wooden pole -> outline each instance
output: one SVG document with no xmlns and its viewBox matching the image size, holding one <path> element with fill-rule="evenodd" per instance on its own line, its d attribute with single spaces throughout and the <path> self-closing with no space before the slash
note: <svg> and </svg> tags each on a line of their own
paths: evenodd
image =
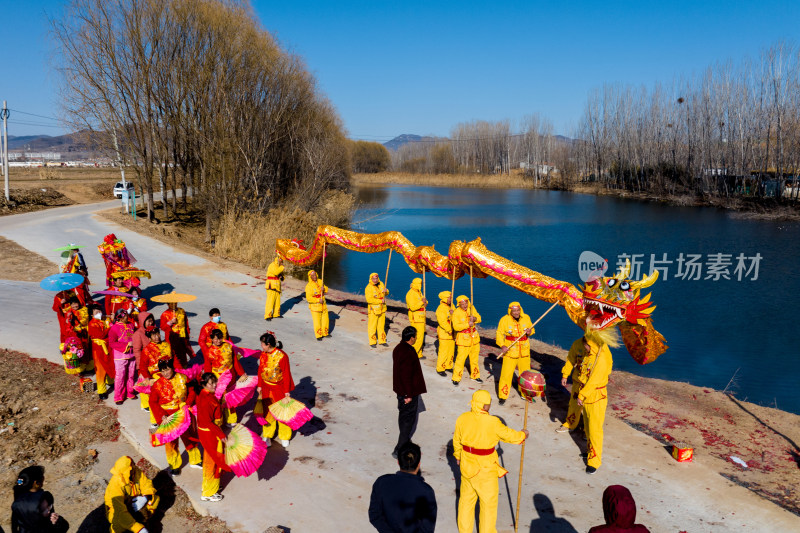
<svg viewBox="0 0 800 533">
<path fill-rule="evenodd" d="M 455 277 L 456 273 L 455 271 L 455 267 L 454 267 L 452 275 L 451 292 L 451 309 L 455 309 L 456 297 L 454 293 L 454 289 Z"/>
<path fill-rule="evenodd" d="M 470 304 L 471 308 L 474 308 L 474 300 L 473 281 L 473 272 L 472 265 L 470 265 Z M 470 316 L 472 316 L 471 314 L 470 312 Z"/>
<path fill-rule="evenodd" d="M 325 264 L 326 248 L 326 243 L 324 240 L 323 243 L 322 258 L 321 277 L 322 288 L 321 290 L 323 299 L 324 297 L 324 286 L 325 288 L 324 281 Z"/>
<path fill-rule="evenodd" d="M 388 290 L 388 276 L 391 260 L 392 254 L 392 250 L 390 247 L 389 252 L 389 256 L 388 258 L 386 272 L 384 280 L 384 284 L 386 289 Z"/>
<path fill-rule="evenodd" d="M 521 450 L 521 455 L 519 473 L 519 478 L 517 500 L 514 527 L 515 533 L 518 533 L 519 519 L 519 511 L 521 498 L 522 478 L 524 462 L 525 446 L 527 439 L 522 443 Z M 526 399 L 525 402 L 524 423 L 523 430 L 527 430 L 527 420 L 528 408 L 530 401 Z"/>
<path fill-rule="evenodd" d="M 559 302 L 554 302 L 548 310 L 544 313 L 532 324 L 531 329 L 542 320 L 551 310 L 557 306 Z M 512 344 L 508 346 L 508 351 L 520 341 L 526 334 L 524 334 L 517 338 L 516 338 Z M 501 358 L 504 356 L 500 353 L 497 358 Z"/>
<path fill-rule="evenodd" d="M 424 266 L 423 267 L 422 274 L 423 274 L 422 278 L 423 294 L 423 298 L 427 299 L 426 298 L 426 275 L 425 277 L 426 270 Z"/>
</svg>

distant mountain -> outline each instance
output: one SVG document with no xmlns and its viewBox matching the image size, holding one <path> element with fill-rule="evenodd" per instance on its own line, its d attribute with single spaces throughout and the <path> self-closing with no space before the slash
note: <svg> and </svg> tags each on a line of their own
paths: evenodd
<svg viewBox="0 0 800 533">
<path fill-rule="evenodd" d="M 435 137 L 427 136 L 423 136 L 412 134 L 402 134 L 387 142 L 383 143 L 386 148 L 390 150 L 395 151 L 404 145 L 411 142 L 428 141 L 432 141 L 436 139 Z"/>
<path fill-rule="evenodd" d="M 18 136 L 13 136 L 9 135 L 9 150 L 22 151 L 48 151 L 59 152 L 63 154 L 91 152 L 97 151 L 98 147 L 91 140 L 87 132 L 76 132 L 58 136 L 40 135 Z"/>
</svg>

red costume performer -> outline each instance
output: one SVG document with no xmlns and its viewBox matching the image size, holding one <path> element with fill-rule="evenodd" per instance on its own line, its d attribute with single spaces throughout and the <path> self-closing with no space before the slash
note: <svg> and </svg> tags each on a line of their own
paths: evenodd
<svg viewBox="0 0 800 533">
<path fill-rule="evenodd" d="M 108 332 L 109 328 L 104 320 L 96 318 L 92 318 L 88 325 L 88 333 L 92 348 L 92 354 L 95 365 L 96 372 L 97 392 L 103 398 L 107 393 L 108 382 L 107 376 L 113 380 L 115 376 L 115 372 L 113 358 L 108 343 Z"/>
<path fill-rule="evenodd" d="M 204 373 L 212 372 L 219 379 L 221 375 L 228 371 L 232 372 L 231 379 L 226 392 L 234 389 L 238 378 L 245 375 L 244 369 L 242 367 L 238 357 L 233 351 L 232 346 L 229 342 L 224 342 L 219 346 L 211 345 L 208 349 L 207 354 L 204 358 Z M 227 424 L 233 424 L 237 422 L 238 418 L 235 410 L 225 407 L 225 416 Z"/>
<path fill-rule="evenodd" d="M 82 306 L 86 304 L 85 296 L 82 291 L 77 291 L 74 289 L 70 289 L 65 291 L 61 291 L 55 294 L 52 309 L 57 315 L 60 331 L 60 342 L 63 343 L 69 335 L 68 325 L 65 318 L 67 313 L 71 308 L 71 307 L 68 301 L 71 296 L 77 296 Z"/>
<path fill-rule="evenodd" d="M 204 451 L 203 464 L 203 473 L 202 496 L 209 497 L 217 493 L 219 489 L 219 480 L 222 470 L 230 470 L 226 464 L 223 452 L 224 448 L 222 441 L 226 436 L 220 428 L 223 414 L 221 404 L 214 394 L 203 388 L 196 397 L 198 435 Z"/>
<path fill-rule="evenodd" d="M 150 410 L 158 424 L 162 423 L 164 417 L 174 413 L 184 405 L 191 406 L 195 401 L 195 393 L 193 388 L 187 386 L 187 378 L 182 374 L 175 372 L 169 380 L 162 374 L 152 386 L 149 400 Z M 190 465 L 200 465 L 201 461 L 200 452 L 196 445 L 197 437 L 194 431 L 191 427 L 180 438 L 183 442 L 188 454 Z M 177 439 L 164 445 L 168 463 L 173 470 L 179 470 L 182 465 L 182 459 L 179 452 Z"/>
<path fill-rule="evenodd" d="M 190 355 L 194 355 L 189 343 L 190 329 L 187 317 L 184 310 L 171 302 L 169 308 L 162 313 L 160 317 L 160 328 L 164 333 L 165 339 L 170 343 L 174 355 L 181 363 L 183 367 L 187 367 Z M 172 325 L 168 324 L 173 321 Z"/>
<path fill-rule="evenodd" d="M 204 356 L 207 357 L 207 350 L 213 345 L 210 337 L 211 333 L 214 329 L 219 329 L 223 334 L 223 340 L 229 340 L 230 338 L 227 326 L 224 322 L 215 322 L 212 320 L 202 326 L 198 339 L 198 344 Z M 211 370 L 206 370 L 207 372 Z"/>
<path fill-rule="evenodd" d="M 105 311 L 107 316 L 114 316 L 119 309 L 125 309 L 127 312 L 131 298 L 126 296 L 105 296 Z M 114 286 L 108 289 L 123 293 L 128 293 L 129 289 L 124 286 Z"/>
<path fill-rule="evenodd" d="M 287 354 L 281 349 L 276 347 L 269 351 L 262 351 L 259 360 L 258 377 L 259 397 L 256 403 L 255 411 L 262 413 L 267 424 L 263 426 L 262 433 L 263 438 L 271 438 L 275 435 L 276 421 L 268 409 L 271 404 L 282 399 L 295 388 L 291 373 L 289 360 Z M 278 421 L 277 426 L 278 439 L 287 443 L 291 439 L 292 429 Z"/>
</svg>

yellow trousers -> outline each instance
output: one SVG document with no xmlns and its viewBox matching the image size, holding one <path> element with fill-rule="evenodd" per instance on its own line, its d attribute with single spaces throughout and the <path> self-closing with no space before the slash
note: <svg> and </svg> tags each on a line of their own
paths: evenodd
<svg viewBox="0 0 800 533">
<path fill-rule="evenodd" d="M 219 491 L 220 483 L 219 473 L 216 468 L 216 465 L 213 458 L 209 453 L 204 451 L 203 456 L 202 484 L 201 495 L 204 497 L 208 497 L 214 495 Z"/>
<path fill-rule="evenodd" d="M 581 386 L 579 382 L 573 380 L 567 415 L 563 426 L 568 427 L 570 430 L 574 430 L 579 424 L 583 407 L 578 405 L 577 401 Z"/>
<path fill-rule="evenodd" d="M 420 358 L 422 357 L 422 348 L 424 343 L 425 331 L 425 322 L 411 322 L 409 325 L 414 326 L 417 332 L 416 341 L 413 346 L 415 350 Z"/>
<path fill-rule="evenodd" d="M 230 409 L 226 407 L 223 410 L 223 416 L 225 417 L 226 423 L 232 425 L 238 423 L 238 417 L 235 409 Z"/>
<path fill-rule="evenodd" d="M 469 357 L 470 363 L 470 375 L 471 379 L 480 379 L 480 371 L 478 362 L 479 358 L 480 344 L 476 343 L 470 346 L 457 346 L 457 354 L 453 369 L 453 373 L 452 380 L 458 383 L 461 380 L 467 357 Z"/>
<path fill-rule="evenodd" d="M 329 317 L 327 309 L 323 311 L 311 311 L 312 318 L 315 335 L 316 338 L 324 337 L 329 335 Z"/>
<path fill-rule="evenodd" d="M 262 438 L 274 438 L 276 433 L 276 427 L 277 429 L 277 439 L 290 441 L 292 436 L 292 431 L 290 427 L 281 422 L 278 422 L 269 412 L 266 419 L 269 424 L 262 426 Z"/>
<path fill-rule="evenodd" d="M 101 365 L 96 365 L 96 385 L 98 394 L 104 394 L 108 390 L 108 386 L 107 375 L 105 371 Z"/>
<path fill-rule="evenodd" d="M 520 374 L 530 369 L 530 356 L 525 357 L 513 358 L 506 356 L 502 358 L 502 366 L 498 386 L 498 398 L 503 399 L 507 399 L 509 395 L 510 390 L 515 370 L 517 368 Z"/>
<path fill-rule="evenodd" d="M 181 468 L 182 464 L 182 459 L 180 454 L 178 441 L 182 439 L 182 436 L 181 439 L 177 439 L 167 443 L 164 446 L 167 460 L 170 467 L 171 468 L 176 470 Z M 190 464 L 201 464 L 201 456 L 199 448 L 194 445 L 191 449 L 187 448 L 187 452 Z"/>
<path fill-rule="evenodd" d="M 266 289 L 266 299 L 264 319 L 280 317 L 280 292 L 272 289 Z"/>
<path fill-rule="evenodd" d="M 603 430 L 605 414 L 608 401 L 606 395 L 603 398 L 590 404 L 583 404 L 584 425 L 588 442 L 587 461 L 587 465 L 595 468 L 599 468 L 601 464 L 603 443 Z"/>
<path fill-rule="evenodd" d="M 474 526 L 474 510 L 476 503 L 480 501 L 479 533 L 497 533 L 496 526 L 499 486 L 497 472 L 482 472 L 469 479 L 462 475 L 461 479 L 460 494 L 458 506 L 457 524 L 459 533 L 472 533 Z"/>
<path fill-rule="evenodd" d="M 140 403 L 142 409 L 147 408 L 149 412 L 149 394 L 145 393 L 139 393 Z M 150 420 L 150 424 L 156 424 L 156 420 L 151 410 L 149 414 Z"/>
<path fill-rule="evenodd" d="M 370 311 L 368 314 L 368 336 L 370 345 L 382 344 L 386 343 L 385 319 L 386 313 L 374 314 Z"/>
<path fill-rule="evenodd" d="M 454 356 L 455 341 L 452 339 L 447 340 L 439 339 L 439 347 L 436 370 L 438 373 L 453 368 L 454 362 L 453 360 Z"/>
</svg>

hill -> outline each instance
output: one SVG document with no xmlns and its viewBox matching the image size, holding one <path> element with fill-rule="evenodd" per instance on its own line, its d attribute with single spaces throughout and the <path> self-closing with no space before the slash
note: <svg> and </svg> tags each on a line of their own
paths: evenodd
<svg viewBox="0 0 800 533">
<path fill-rule="evenodd" d="M 392 151 L 396 151 L 397 150 L 404 145 L 411 142 L 432 141 L 437 138 L 430 136 L 423 136 L 412 134 L 402 134 L 387 142 L 383 143 L 386 148 Z"/>
<path fill-rule="evenodd" d="M 42 135 L 15 136 L 9 135 L 9 150 L 16 151 L 49 151 L 60 152 L 64 154 L 71 153 L 77 153 L 94 152 L 98 150 L 98 146 L 90 138 L 87 131 L 81 131 L 58 136 Z"/>
</svg>

